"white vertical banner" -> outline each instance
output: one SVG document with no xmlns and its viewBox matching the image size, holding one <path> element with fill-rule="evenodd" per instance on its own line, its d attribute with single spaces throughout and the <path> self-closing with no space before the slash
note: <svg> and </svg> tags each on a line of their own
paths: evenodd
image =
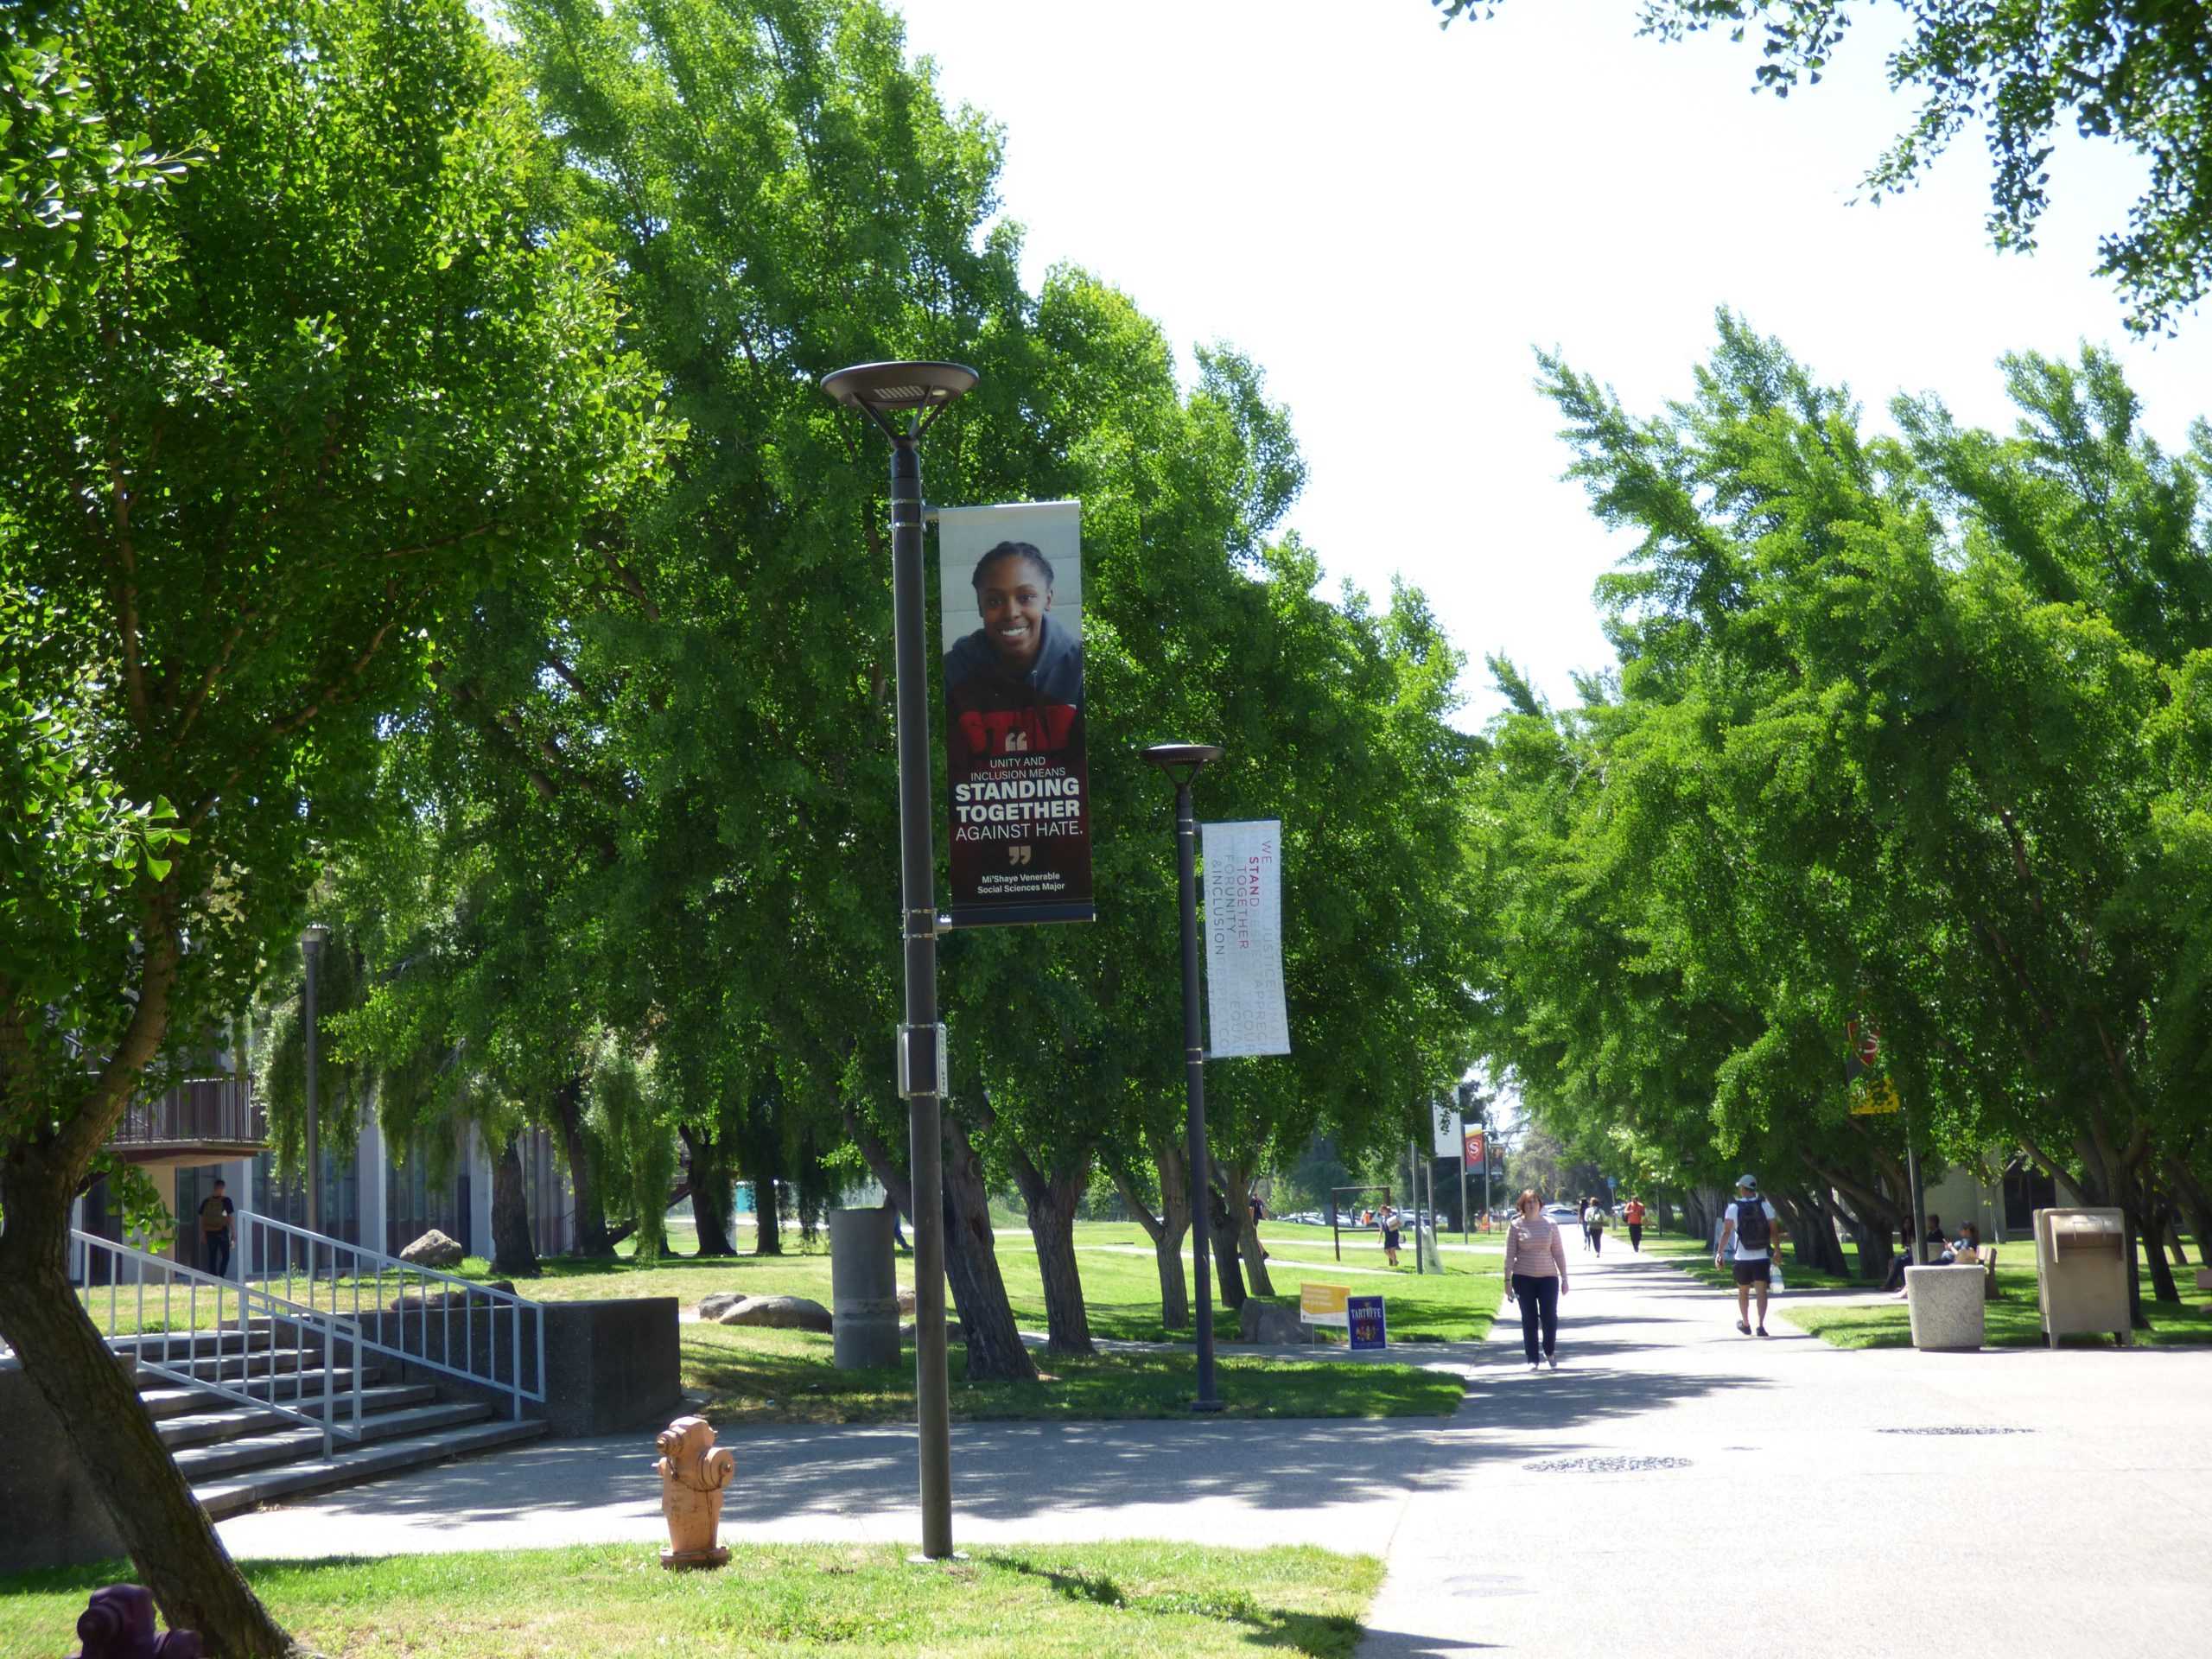
<svg viewBox="0 0 2212 1659">
<path fill-rule="evenodd" d="M 1206 823 L 1200 825 L 1205 872 L 1206 982 L 1210 1058 L 1290 1053 L 1281 956 L 1280 821 Z"/>
<path fill-rule="evenodd" d="M 1457 1109 L 1446 1103 L 1436 1103 L 1432 1107 L 1433 1130 L 1433 1142 L 1434 1155 L 1439 1158 L 1460 1158 L 1464 1148 L 1462 1117 Z"/>
</svg>

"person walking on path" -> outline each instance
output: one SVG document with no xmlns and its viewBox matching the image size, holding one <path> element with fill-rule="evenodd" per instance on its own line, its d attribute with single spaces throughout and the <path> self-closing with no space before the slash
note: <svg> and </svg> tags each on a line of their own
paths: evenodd
<svg viewBox="0 0 2212 1659">
<path fill-rule="evenodd" d="M 1587 1224 L 1590 1247 L 1593 1254 L 1602 1255 L 1602 1242 L 1605 1230 L 1610 1219 L 1606 1205 L 1601 1201 L 1593 1201 L 1587 1217 Z"/>
<path fill-rule="evenodd" d="M 1756 1177 L 1747 1173 L 1738 1179 L 1736 1200 L 1726 1206 L 1715 1264 L 1719 1268 L 1725 1258 L 1732 1259 L 1738 1306 L 1738 1330 L 1745 1335 L 1753 1334 L 1750 1305 L 1756 1288 L 1757 1314 L 1756 1335 L 1768 1337 L 1764 1324 L 1770 1297 L 1772 1248 L 1778 1231 L 1778 1216 L 1772 1205 L 1759 1196 Z"/>
<path fill-rule="evenodd" d="M 219 1178 L 213 1182 L 210 1195 L 198 1207 L 199 1224 L 203 1241 L 203 1262 L 206 1271 L 216 1277 L 226 1277 L 232 1252 L 234 1204 L 226 1192 L 224 1181 Z"/>
<path fill-rule="evenodd" d="M 1516 1218 L 1509 1224 L 1505 1251 L 1504 1269 L 1508 1298 L 1516 1302 L 1521 1316 L 1525 1357 L 1532 1372 L 1546 1363 L 1556 1370 L 1558 1304 L 1568 1287 L 1566 1255 L 1559 1228 L 1542 1216 L 1536 1192 L 1524 1188 L 1516 1203 Z"/>
<path fill-rule="evenodd" d="M 1646 1211 L 1640 1200 L 1632 1197 L 1624 1208 L 1624 1219 L 1627 1226 L 1632 1250 L 1640 1254 L 1640 1244 Z"/>
<path fill-rule="evenodd" d="M 1401 1217 L 1394 1205 L 1386 1200 L 1376 1220 L 1382 1232 L 1382 1242 L 1388 1264 L 1394 1268 L 1399 1265 L 1398 1254 L 1401 1245 Z"/>
</svg>

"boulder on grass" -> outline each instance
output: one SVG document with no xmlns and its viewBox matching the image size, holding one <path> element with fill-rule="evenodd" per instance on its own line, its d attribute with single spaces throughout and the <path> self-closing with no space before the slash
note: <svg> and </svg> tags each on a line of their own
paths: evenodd
<svg viewBox="0 0 2212 1659">
<path fill-rule="evenodd" d="M 916 1293 L 912 1286 L 902 1285 L 897 1287 L 896 1297 L 898 1310 L 901 1315 L 911 1316 L 915 1313 L 917 1304 Z"/>
<path fill-rule="evenodd" d="M 1306 1331 L 1298 1308 L 1269 1304 L 1250 1297 L 1239 1310 L 1239 1340 L 1243 1343 L 1274 1346 L 1294 1345 L 1306 1340 Z"/>
<path fill-rule="evenodd" d="M 747 1296 L 719 1313 L 715 1321 L 722 1325 L 801 1330 L 828 1333 L 833 1329 L 830 1310 L 808 1299 L 792 1296 Z"/>
<path fill-rule="evenodd" d="M 718 1321 L 723 1313 L 748 1299 L 747 1292 L 723 1292 L 712 1294 L 701 1299 L 696 1308 L 696 1316 L 701 1321 L 710 1322 Z"/>
<path fill-rule="evenodd" d="M 410 1264 L 436 1270 L 448 1270 L 460 1265 L 467 1253 L 461 1243 L 435 1228 L 416 1238 L 400 1252 L 400 1259 Z"/>
</svg>

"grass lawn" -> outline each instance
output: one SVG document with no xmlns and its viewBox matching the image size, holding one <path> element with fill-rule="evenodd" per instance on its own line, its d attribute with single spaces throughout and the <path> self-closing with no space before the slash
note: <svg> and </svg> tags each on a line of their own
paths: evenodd
<svg viewBox="0 0 2212 1659">
<path fill-rule="evenodd" d="M 1787 1292 L 1776 1306 L 1793 1324 L 1836 1346 L 1851 1349 L 1911 1345 L 1908 1305 L 1894 1298 L 1873 1304 L 1841 1304 L 1817 1300 L 1796 1301 Z M 2037 1274 L 2033 1241 L 2024 1239 L 2000 1243 L 1997 1276 L 2002 1300 L 1985 1304 L 1985 1341 L 1990 1346 L 2044 1346 L 2037 1294 Z M 2212 1294 L 2196 1289 L 2194 1264 L 2174 1270 L 2182 1300 L 2178 1307 L 2160 1306 L 2149 1299 L 2149 1275 L 2145 1270 L 2145 1310 L 2152 1329 L 2134 1333 L 2137 1343 L 2158 1345 L 2212 1344 Z M 1713 1268 L 1709 1249 L 1679 1235 L 1659 1239 L 1646 1234 L 1645 1251 L 1670 1257 L 1702 1281 L 1721 1287 L 1733 1284 L 1729 1270 Z M 1865 1281 L 1802 1268 L 1785 1256 L 1785 1273 L 1790 1290 L 1840 1289 L 1865 1293 L 1873 1288 Z M 2065 1345 L 2101 1344 L 2108 1339 L 2093 1335 L 2062 1338 Z M 1845 1255 L 1855 1264 L 1855 1249 L 1847 1244 Z"/>
<path fill-rule="evenodd" d="M 1303 1281 L 1347 1284 L 1356 1294 L 1383 1294 L 1391 1338 L 1408 1341 L 1478 1341 L 1486 1336 L 1503 1291 L 1499 1264 L 1479 1253 L 1446 1252 L 1442 1274 L 1415 1274 L 1408 1250 L 1399 1269 L 1344 1274 L 1328 1255 L 1326 1230 L 1285 1229 L 1280 1239 L 1273 1224 L 1262 1227 L 1279 1301 L 1294 1302 Z M 709 1262 L 666 1255 L 650 1265 L 623 1257 L 612 1263 L 547 1260 L 542 1278 L 519 1286 L 524 1294 L 543 1300 L 632 1295 L 674 1295 L 687 1306 L 719 1289 L 790 1294 L 830 1302 L 830 1265 L 826 1247 L 804 1251 L 793 1230 L 781 1257 L 741 1256 Z M 1157 1274 L 1149 1242 L 1135 1224 L 1078 1223 L 1076 1240 L 1090 1328 L 1094 1337 L 1142 1341 L 1188 1339 L 1188 1332 L 1170 1332 L 1161 1325 Z M 1017 1321 L 1026 1330 L 1043 1330 L 1046 1323 L 1041 1278 L 1027 1232 L 999 1232 L 997 1257 Z M 1384 1268 L 1379 1249 L 1370 1241 L 1356 1255 L 1348 1243 L 1344 1268 Z M 1217 1303 L 1215 1328 L 1219 1339 L 1236 1335 L 1236 1316 Z M 486 1277 L 486 1264 L 473 1257 L 461 1269 L 466 1276 Z M 907 1282 L 908 1261 L 900 1258 L 901 1280 Z"/>
<path fill-rule="evenodd" d="M 832 1369 L 830 1337 L 812 1333 L 688 1324 L 683 1327 L 683 1370 L 685 1385 L 708 1396 L 704 1412 L 717 1423 L 912 1421 L 916 1408 L 912 1358 L 896 1367 L 847 1372 Z M 966 1382 L 964 1350 L 957 1343 L 950 1347 L 950 1409 L 955 1420 L 1113 1420 L 1186 1418 L 1194 1388 L 1193 1358 L 1187 1351 L 1104 1353 L 1090 1358 L 1037 1355 L 1041 1384 Z M 1463 1396 L 1460 1379 L 1412 1366 L 1333 1359 L 1294 1362 L 1240 1357 L 1225 1346 L 1218 1351 L 1217 1381 L 1226 1415 L 1262 1418 L 1368 1417 L 1449 1414 Z"/>
<path fill-rule="evenodd" d="M 837 1372 L 827 1335 L 687 1323 L 683 1328 L 682 1379 L 716 1422 L 911 1421 L 914 1407 L 911 1364 L 880 1372 Z M 1337 1358 L 1289 1361 L 1238 1357 L 1236 1315 L 1216 1305 L 1221 1388 L 1231 1414 L 1275 1417 L 1448 1415 L 1463 1395 L 1459 1380 L 1412 1366 Z M 1190 1352 L 1107 1352 L 1089 1359 L 1039 1356 L 1052 1381 L 1042 1386 L 964 1383 L 963 1351 L 952 1347 L 953 1414 L 964 1420 L 1159 1418 L 1184 1415 L 1192 1388 Z M 624 1254 L 610 1262 L 547 1258 L 539 1278 L 519 1282 L 521 1294 L 543 1301 L 670 1295 L 688 1307 L 718 1290 L 800 1295 L 827 1305 L 832 1300 L 827 1243 L 806 1249 L 796 1228 L 787 1230 L 782 1256 L 743 1255 L 707 1262 L 671 1254 L 647 1263 Z M 1391 1339 L 1411 1342 L 1480 1340 L 1495 1314 L 1502 1288 L 1497 1263 L 1479 1255 L 1446 1254 L 1443 1274 L 1416 1274 L 1409 1263 L 1394 1273 L 1338 1273 L 1323 1244 L 1277 1239 L 1271 1227 L 1265 1233 L 1273 1255 L 1321 1265 L 1275 1264 L 1276 1300 L 1294 1304 L 1303 1280 L 1346 1284 L 1355 1294 L 1383 1294 Z M 1093 1337 L 1129 1341 L 1189 1340 L 1161 1325 L 1157 1274 L 1149 1243 L 1135 1224 L 1084 1223 L 1076 1228 L 1079 1262 Z M 997 1236 L 997 1255 L 1018 1324 L 1033 1332 L 1046 1327 L 1042 1282 L 1027 1230 Z M 294 1280 L 293 1300 L 334 1306 L 333 1286 Z M 118 1291 L 115 1332 L 136 1329 L 134 1291 Z M 472 1256 L 457 1270 L 463 1278 L 489 1279 L 489 1264 Z M 355 1287 L 347 1280 L 334 1287 L 337 1311 L 352 1307 Z M 1381 1268 L 1380 1251 L 1371 1244 L 1345 1264 Z M 107 1328 L 106 1292 L 87 1293 L 96 1319 Z M 158 1300 L 149 1302 L 145 1328 L 161 1328 Z M 363 1281 L 361 1305 L 374 1304 L 374 1282 Z M 911 1261 L 900 1258 L 901 1281 L 911 1283 Z"/>
<path fill-rule="evenodd" d="M 1668 1258 L 1703 1282 L 1719 1287 L 1733 1288 L 1732 1269 L 1714 1267 L 1710 1247 L 1679 1234 L 1659 1236 L 1647 1230 L 1643 1239 L 1643 1254 Z M 1874 1287 L 1853 1276 L 1834 1274 L 1797 1264 L 1784 1244 L 1783 1273 L 1789 1290 L 1868 1290 Z M 1847 1243 L 1844 1248 L 1845 1258 L 1856 1268 L 1856 1248 Z M 2024 1252 L 2031 1257 L 2032 1246 L 2027 1246 Z"/>
<path fill-rule="evenodd" d="M 911 1567 L 899 1547 L 739 1548 L 721 1572 L 676 1573 L 663 1571 L 652 1548 L 594 1546 L 551 1550 L 245 1564 L 245 1573 L 276 1618 L 308 1648 L 344 1659 L 482 1659 L 588 1654 L 597 1659 L 662 1659 L 673 1654 L 962 1653 L 963 1659 L 1093 1659 L 1099 1654 L 1248 1655 L 1258 1647 L 1324 1659 L 1349 1659 L 1383 1569 L 1379 1560 L 1302 1548 L 1246 1552 L 1160 1542 L 977 1549 L 969 1560 L 929 1567 Z M 0 1653 L 56 1655 L 73 1648 L 74 1621 L 91 1591 L 129 1573 L 113 1564 L 0 1579 Z"/>
</svg>

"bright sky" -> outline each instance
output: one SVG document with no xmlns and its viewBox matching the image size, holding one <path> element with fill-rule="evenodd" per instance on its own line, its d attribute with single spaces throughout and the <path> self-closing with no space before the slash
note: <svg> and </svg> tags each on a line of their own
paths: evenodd
<svg viewBox="0 0 2212 1659">
<path fill-rule="evenodd" d="M 1733 306 L 1830 379 L 1847 382 L 1876 416 L 1897 391 L 1937 391 L 1963 420 L 2010 426 L 1996 359 L 2012 348 L 2069 354 L 2085 339 L 2120 351 L 2153 434 L 2177 448 L 2193 416 L 2212 412 L 2212 316 L 2190 319 L 2178 341 L 2133 343 L 2109 287 L 2090 276 L 2096 233 L 2120 226 L 2135 194 L 2126 158 L 2069 143 L 2054 167 L 2056 201 L 2035 257 L 1999 256 L 1985 236 L 1989 167 L 1972 134 L 1915 194 L 1876 206 L 1847 206 L 1863 171 L 1910 110 L 1882 84 L 1894 6 L 1872 7 L 1823 84 L 1782 101 L 1749 91 L 1757 49 L 1714 38 L 1675 47 L 1635 37 L 1636 0 L 1516 0 L 1491 20 L 1440 32 L 1425 0 L 889 0 L 908 17 L 911 49 L 934 57 L 947 96 L 988 112 L 1006 129 L 1005 212 L 1027 227 L 1030 282 L 1059 262 L 1080 264 L 1128 291 L 1180 348 L 1224 340 L 1250 353 L 1294 416 L 1310 480 L 1292 520 L 1337 575 L 1382 595 L 1395 573 L 1424 589 L 1470 658 L 1471 721 L 1497 707 L 1479 658 L 1503 651 L 1564 701 L 1573 672 L 1611 660 L 1589 601 L 1592 582 L 1620 553 L 1567 481 L 1555 411 L 1533 391 L 1533 346 L 1558 347 L 1643 411 L 1688 391 L 1718 305 Z"/>
</svg>

